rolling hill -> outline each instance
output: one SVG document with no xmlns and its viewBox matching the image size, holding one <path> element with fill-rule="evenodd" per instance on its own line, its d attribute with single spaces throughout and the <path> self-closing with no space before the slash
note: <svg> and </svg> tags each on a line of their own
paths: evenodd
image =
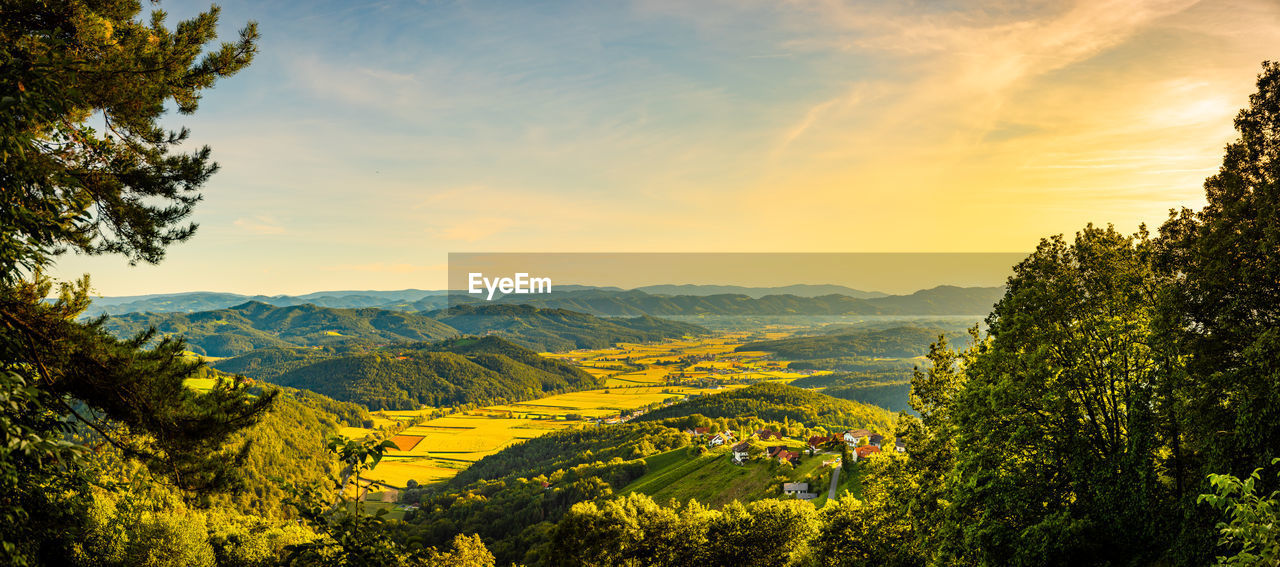
<svg viewBox="0 0 1280 567">
<path fill-rule="evenodd" d="M 456 330 L 424 315 L 378 309 L 341 309 L 321 307 L 310 304 L 280 307 L 258 302 L 248 302 L 226 309 L 193 313 L 132 313 L 108 318 L 105 328 L 117 335 L 129 336 L 154 326 L 160 334 L 185 336 L 191 350 L 199 354 L 215 357 L 230 357 L 263 348 L 285 348 L 295 346 L 341 346 L 386 344 L 396 342 L 431 341 L 457 336 Z"/>
<path fill-rule="evenodd" d="M 453 302 L 525 304 L 543 308 L 558 308 L 601 316 L 641 316 L 758 315 L 985 315 L 1004 294 L 1004 287 L 972 288 L 941 286 L 908 295 L 860 298 L 837 294 L 809 297 L 788 294 L 764 296 L 757 298 L 744 294 L 682 295 L 656 295 L 637 290 L 619 291 L 592 289 L 562 291 L 533 295 L 510 295 L 489 301 L 455 294 Z"/>
<path fill-rule="evenodd" d="M 637 421 L 644 422 L 691 416 L 697 414 L 710 418 L 742 418 L 752 416 L 766 421 L 779 422 L 786 420 L 802 423 L 811 427 L 841 428 L 856 427 L 892 433 L 896 426 L 896 414 L 886 409 L 871 405 L 832 397 L 816 392 L 773 382 L 767 382 L 740 389 L 706 396 L 660 409 L 641 416 Z"/>
<path fill-rule="evenodd" d="M 463 305 L 449 309 L 430 313 L 432 317 L 466 334 L 498 333 L 518 344 L 540 351 L 607 348 L 618 342 L 649 342 L 689 335 L 704 335 L 710 332 L 703 327 L 645 316 L 630 318 L 603 318 L 562 309 L 541 309 L 525 305 Z"/>
<path fill-rule="evenodd" d="M 898 327 L 884 330 L 875 329 L 846 331 L 841 334 L 806 336 L 750 343 L 737 347 L 736 351 L 764 351 L 773 353 L 782 359 L 803 360 L 854 357 L 877 358 L 907 358 L 921 356 L 928 352 L 930 344 L 936 341 L 945 332 L 939 329 L 914 327 Z"/>
<path fill-rule="evenodd" d="M 424 405 L 442 406 L 528 400 L 552 394 L 601 386 L 602 381 L 570 365 L 541 357 L 536 353 L 495 336 L 482 337 L 466 337 L 434 343 L 383 349 L 370 353 L 324 357 L 312 362 L 288 357 L 284 362 L 296 367 L 276 374 L 270 380 L 281 385 L 310 390 L 338 400 L 359 403 L 371 409 L 416 409 Z"/>
</svg>

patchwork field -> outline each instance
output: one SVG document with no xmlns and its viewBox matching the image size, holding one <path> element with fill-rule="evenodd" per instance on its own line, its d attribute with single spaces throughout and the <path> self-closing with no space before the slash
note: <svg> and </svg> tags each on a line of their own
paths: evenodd
<svg viewBox="0 0 1280 567">
<path fill-rule="evenodd" d="M 575 365 L 606 380 L 606 388 L 555 395 L 536 400 L 478 408 L 443 417 L 433 407 L 415 411 L 375 411 L 375 429 L 398 423 L 407 424 L 392 439 L 397 445 L 368 477 L 397 487 L 412 479 L 424 483 L 450 478 L 465 467 L 512 444 L 560 430 L 578 427 L 592 427 L 628 419 L 633 412 L 676 402 L 694 394 L 712 393 L 761 381 L 789 381 L 807 374 L 787 371 L 785 363 L 769 360 L 766 352 L 733 352 L 736 347 L 748 341 L 785 336 L 785 332 L 765 333 L 726 333 L 714 337 L 641 344 L 620 343 L 612 348 L 543 354 Z M 362 437 L 377 431 L 357 428 L 343 428 L 340 433 L 349 437 Z"/>
</svg>

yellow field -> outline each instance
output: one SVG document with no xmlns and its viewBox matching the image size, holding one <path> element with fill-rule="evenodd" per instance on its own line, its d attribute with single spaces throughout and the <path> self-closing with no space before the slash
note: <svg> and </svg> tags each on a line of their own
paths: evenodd
<svg viewBox="0 0 1280 567">
<path fill-rule="evenodd" d="M 790 380 L 806 375 L 785 370 L 785 363 L 765 359 L 769 353 L 732 351 L 750 338 L 747 333 L 731 333 L 709 338 L 697 338 L 642 345 L 622 343 L 612 348 L 543 354 L 575 365 L 594 376 L 605 378 L 607 388 L 555 395 L 531 401 L 490 406 L 428 420 L 397 432 L 402 436 L 423 438 L 406 451 L 391 450 L 369 477 L 399 487 L 412 478 L 421 484 L 450 478 L 470 464 L 515 443 L 568 428 L 596 426 L 583 421 L 566 419 L 570 414 L 587 420 L 619 417 L 645 407 L 694 394 L 714 393 L 745 386 L 747 382 L 766 380 Z M 375 412 L 375 427 L 424 418 L 437 411 L 427 407 L 423 410 Z M 667 384 L 668 378 L 707 381 L 721 384 L 715 389 Z M 362 436 L 372 430 L 344 427 L 340 433 L 349 437 Z M 684 359 L 687 364 L 663 365 L 654 363 Z M 688 356 L 698 359 L 690 365 Z M 788 333 L 776 331 L 777 338 Z"/>
</svg>

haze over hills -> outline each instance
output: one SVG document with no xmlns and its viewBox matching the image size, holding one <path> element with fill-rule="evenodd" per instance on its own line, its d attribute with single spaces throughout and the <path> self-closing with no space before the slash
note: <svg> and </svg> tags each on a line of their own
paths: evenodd
<svg viewBox="0 0 1280 567">
<path fill-rule="evenodd" d="M 451 310 L 419 313 L 372 308 L 340 309 L 307 304 L 279 307 L 257 302 L 248 302 L 230 308 L 192 313 L 133 313 L 110 317 L 106 323 L 107 330 L 121 337 L 132 336 L 154 326 L 161 335 L 178 335 L 186 337 L 190 350 L 202 355 L 216 357 L 232 357 L 268 348 L 275 352 L 292 347 L 370 347 L 394 343 L 432 341 L 467 334 L 499 334 L 527 348 L 543 351 L 609 347 L 618 342 L 647 342 L 709 333 L 707 329 L 695 325 L 647 317 L 623 318 L 604 318 L 561 310 L 508 305 L 462 306 Z"/>
<path fill-rule="evenodd" d="M 857 290 L 843 286 L 802 284 L 776 287 L 748 287 L 728 285 L 689 285 L 644 286 L 633 290 L 577 285 L 555 285 L 551 294 L 544 296 L 519 295 L 495 296 L 494 303 L 519 303 L 551 308 L 561 308 L 603 316 L 719 314 L 785 314 L 796 308 L 808 314 L 963 314 L 986 313 L 990 306 L 979 308 L 964 294 L 974 294 L 983 300 L 1002 288 L 963 288 L 943 286 L 906 295 L 895 295 Z M 376 308 L 410 312 L 439 310 L 448 307 L 449 291 L 408 289 L 395 291 L 323 291 L 300 295 L 248 295 L 213 292 L 197 292 L 97 298 L 86 312 L 86 316 L 140 313 L 194 312 L 228 308 L 251 301 L 282 307 L 306 304 L 337 308 Z M 798 307 L 785 305 L 787 300 L 768 297 L 823 300 Z M 873 303 L 843 305 L 826 298 L 865 300 Z M 762 302 L 757 304 L 741 304 L 725 298 L 744 297 Z M 457 291 L 453 299 L 471 301 Z M 840 313 L 830 312 L 831 308 L 841 308 Z"/>
<path fill-rule="evenodd" d="M 106 328 L 118 336 L 132 336 L 152 326 L 162 335 L 180 335 L 185 337 L 191 350 L 199 354 L 218 357 L 235 356 L 255 349 L 297 346 L 350 346 L 412 341 L 431 341 L 457 336 L 458 330 L 423 315 L 379 309 L 337 309 L 307 304 L 284 307 L 278 307 L 258 302 L 249 302 L 231 308 L 193 313 L 132 313 L 108 318 Z"/>
<path fill-rule="evenodd" d="M 675 296 L 655 295 L 635 290 L 618 292 L 595 290 L 555 291 L 545 294 L 510 295 L 488 301 L 455 297 L 454 300 L 481 304 L 502 303 L 523 304 L 546 308 L 559 308 L 602 316 L 637 316 L 760 315 L 985 315 L 1005 293 L 1004 287 L 965 288 L 953 286 L 940 286 L 901 296 L 890 296 L 862 299 L 839 294 L 816 297 L 802 297 L 794 295 L 769 295 L 757 298 L 742 294 L 721 294 L 701 296 L 685 295 Z"/>
<path fill-rule="evenodd" d="M 191 292 L 96 298 L 86 312 L 86 316 L 96 316 L 104 314 L 186 312 L 206 311 L 231 307 L 252 301 L 278 306 L 288 306 L 311 304 L 324 307 L 345 308 L 375 307 L 405 311 L 418 311 L 442 308 L 445 304 L 446 291 L 406 289 L 395 291 L 324 291 L 295 296 L 285 295 L 269 296 L 214 292 Z"/>
</svg>

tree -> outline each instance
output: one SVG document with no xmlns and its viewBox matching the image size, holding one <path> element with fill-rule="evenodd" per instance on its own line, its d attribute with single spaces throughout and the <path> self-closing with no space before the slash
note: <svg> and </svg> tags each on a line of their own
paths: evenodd
<svg viewBox="0 0 1280 567">
<path fill-rule="evenodd" d="M 269 407 L 275 394 L 251 395 L 244 384 L 224 383 L 207 395 L 196 395 L 182 385 L 201 365 L 183 357 L 181 341 L 162 340 L 150 348 L 155 335 L 149 331 L 129 340 L 116 340 L 101 329 L 101 321 L 82 323 L 75 321 L 88 304 L 89 280 L 60 285 L 57 301 L 45 302 L 54 286 L 41 272 L 68 249 L 91 254 L 121 254 L 132 262 L 159 262 L 167 245 L 190 238 L 196 227 L 183 223 L 200 197 L 197 190 L 217 170 L 206 147 L 185 154 L 175 151 L 187 139 L 187 130 L 167 131 L 156 123 L 170 102 L 184 115 L 196 111 L 202 91 L 249 64 L 256 49 L 256 26 L 247 24 L 237 40 L 205 54 L 205 46 L 216 38 L 217 8 L 167 29 L 163 12 L 157 10 L 143 23 L 136 0 L 107 0 L 100 2 L 7 2 L 0 23 L 0 403 L 0 551 L 13 562 L 56 561 L 41 541 L 60 530 L 43 522 L 65 515 L 51 512 L 48 490 L 74 481 L 84 449 L 103 442 L 147 464 L 154 473 L 183 488 L 200 491 L 229 485 L 248 448 L 223 449 L 229 435 L 254 423 Z"/>
<path fill-rule="evenodd" d="M 947 545 L 940 546 L 949 563 L 975 552 L 981 563 L 1045 565 L 1059 563 L 1126 562 L 1148 560 L 1162 553 L 1170 535 L 1161 518 L 1171 517 L 1171 500 L 1158 477 L 1167 440 L 1161 439 L 1155 395 L 1170 374 L 1169 357 L 1155 350 L 1152 329 L 1163 282 L 1151 269 L 1151 242 L 1144 231 L 1129 237 L 1090 225 L 1069 242 L 1060 236 L 1043 240 L 1034 253 L 1015 267 L 1006 294 L 988 318 L 989 336 L 966 358 L 964 383 L 946 403 L 947 362 L 940 358 L 936 380 L 918 380 L 912 396 L 930 422 L 945 416 L 937 406 L 940 402 L 956 428 L 955 446 L 982 448 L 957 453 Z"/>
<path fill-rule="evenodd" d="M 1182 445 L 1174 448 L 1188 458 L 1177 479 L 1201 483 L 1209 472 L 1243 476 L 1280 456 L 1280 349 L 1280 231 L 1280 62 L 1265 62 L 1248 105 L 1234 119 L 1239 138 L 1226 146 L 1220 171 L 1204 182 L 1207 205 L 1199 211 L 1184 209 L 1172 215 L 1162 227 L 1157 260 L 1162 272 L 1176 281 L 1163 307 L 1164 327 L 1186 359 L 1187 372 L 1175 391 L 1179 405 Z M 1185 560 L 1202 564 L 1210 559 L 1214 525 L 1193 499 L 1208 486 L 1201 484 L 1198 490 L 1184 490 L 1184 507 L 1199 520 L 1189 524 L 1178 542 L 1188 542 Z"/>
<path fill-rule="evenodd" d="M 1200 495 L 1197 501 L 1207 503 L 1227 514 L 1229 521 L 1219 523 L 1220 545 L 1236 549 L 1234 556 L 1218 558 L 1218 565 L 1241 566 L 1272 566 L 1280 564 L 1280 513 L 1280 490 L 1275 491 L 1265 498 L 1258 493 L 1258 486 L 1262 479 L 1261 474 L 1262 469 L 1257 469 L 1247 478 L 1243 480 L 1230 475 L 1209 474 L 1209 481 L 1215 492 Z M 1271 465 L 1280 464 L 1280 459 L 1274 459 Z"/>
</svg>

